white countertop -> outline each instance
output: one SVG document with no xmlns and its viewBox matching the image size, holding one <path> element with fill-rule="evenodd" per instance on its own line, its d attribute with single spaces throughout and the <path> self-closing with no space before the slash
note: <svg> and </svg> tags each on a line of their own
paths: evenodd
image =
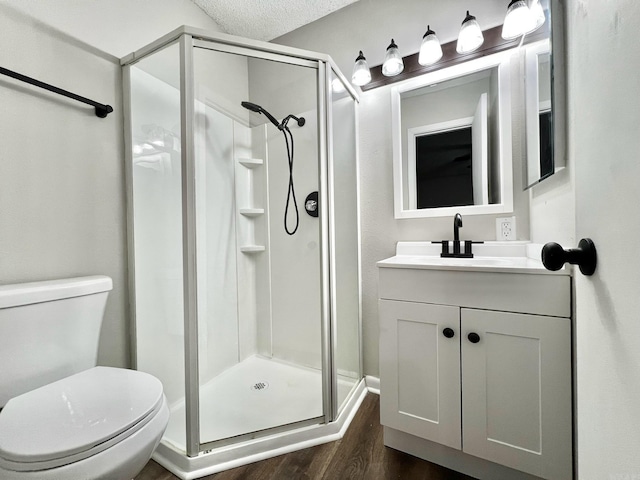
<svg viewBox="0 0 640 480">
<path fill-rule="evenodd" d="M 565 266 L 557 271 L 550 271 L 545 268 L 540 259 L 541 245 L 517 241 L 519 242 L 487 242 L 483 244 L 473 244 L 472 249 L 474 258 L 440 258 L 441 244 L 428 242 L 398 242 L 396 249 L 396 255 L 376 263 L 379 268 L 400 268 L 487 272 L 563 275 L 571 275 L 571 270 Z"/>
</svg>

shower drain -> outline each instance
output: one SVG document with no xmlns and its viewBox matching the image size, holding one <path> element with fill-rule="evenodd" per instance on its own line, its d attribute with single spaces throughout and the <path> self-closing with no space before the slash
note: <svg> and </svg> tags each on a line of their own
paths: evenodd
<svg viewBox="0 0 640 480">
<path fill-rule="evenodd" d="M 267 382 L 258 382 L 252 385 L 251 385 L 250 389 L 256 391 L 266 390 L 269 386 L 269 383 Z"/>
</svg>

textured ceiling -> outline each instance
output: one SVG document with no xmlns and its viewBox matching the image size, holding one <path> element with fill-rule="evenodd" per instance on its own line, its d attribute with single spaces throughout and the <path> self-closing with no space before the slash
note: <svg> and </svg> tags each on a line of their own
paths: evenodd
<svg viewBox="0 0 640 480">
<path fill-rule="evenodd" d="M 350 4 L 354 3 L 359 0 L 191 0 L 206 13 L 227 33 L 254 39 L 269 41 L 325 16 Z"/>
</svg>

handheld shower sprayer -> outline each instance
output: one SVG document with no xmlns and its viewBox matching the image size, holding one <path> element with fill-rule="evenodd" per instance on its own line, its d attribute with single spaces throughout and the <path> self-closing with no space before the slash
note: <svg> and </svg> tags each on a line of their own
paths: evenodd
<svg viewBox="0 0 640 480">
<path fill-rule="evenodd" d="M 290 119 L 294 119 L 300 128 L 306 124 L 304 117 L 297 117 L 291 114 L 287 116 L 279 123 L 272 115 L 259 105 L 249 102 L 244 101 L 240 104 L 245 108 L 256 113 L 265 115 L 277 129 L 282 132 L 284 136 L 287 152 L 289 172 L 289 184 L 285 209 L 284 216 L 284 227 L 287 234 L 292 235 L 296 233 L 299 225 L 299 213 L 295 194 L 293 176 L 294 145 L 292 133 L 287 125 Z M 290 202 L 292 198 L 295 210 L 295 225 L 291 231 L 288 226 L 287 220 Z"/>
<path fill-rule="evenodd" d="M 260 106 L 256 104 L 249 102 L 244 101 L 240 104 L 245 108 L 256 113 L 263 114 L 280 130 L 283 128 L 281 124 L 267 111 Z"/>
<path fill-rule="evenodd" d="M 277 119 L 262 107 L 256 104 L 244 101 L 240 104 L 245 108 L 256 113 L 265 115 L 271 122 L 277 128 L 282 131 L 287 125 L 290 119 L 294 119 L 297 123 L 299 127 L 303 127 L 306 122 L 304 117 L 297 117 L 291 114 L 284 118 L 282 122 L 278 122 Z"/>
</svg>

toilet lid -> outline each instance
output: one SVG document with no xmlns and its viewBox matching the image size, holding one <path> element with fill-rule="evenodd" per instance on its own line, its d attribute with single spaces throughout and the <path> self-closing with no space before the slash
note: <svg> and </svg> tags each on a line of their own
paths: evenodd
<svg viewBox="0 0 640 480">
<path fill-rule="evenodd" d="M 151 375 L 137 371 L 106 367 L 95 367 L 11 399 L 0 413 L 0 459 L 11 464 L 21 464 L 29 469 L 25 464 L 40 465 L 45 468 L 68 463 L 68 457 L 73 457 L 73 461 L 90 456 L 82 452 L 94 454 L 114 444 L 114 438 L 120 441 L 139 429 L 134 426 L 148 421 L 162 405 L 163 391 L 161 382 Z"/>
</svg>

